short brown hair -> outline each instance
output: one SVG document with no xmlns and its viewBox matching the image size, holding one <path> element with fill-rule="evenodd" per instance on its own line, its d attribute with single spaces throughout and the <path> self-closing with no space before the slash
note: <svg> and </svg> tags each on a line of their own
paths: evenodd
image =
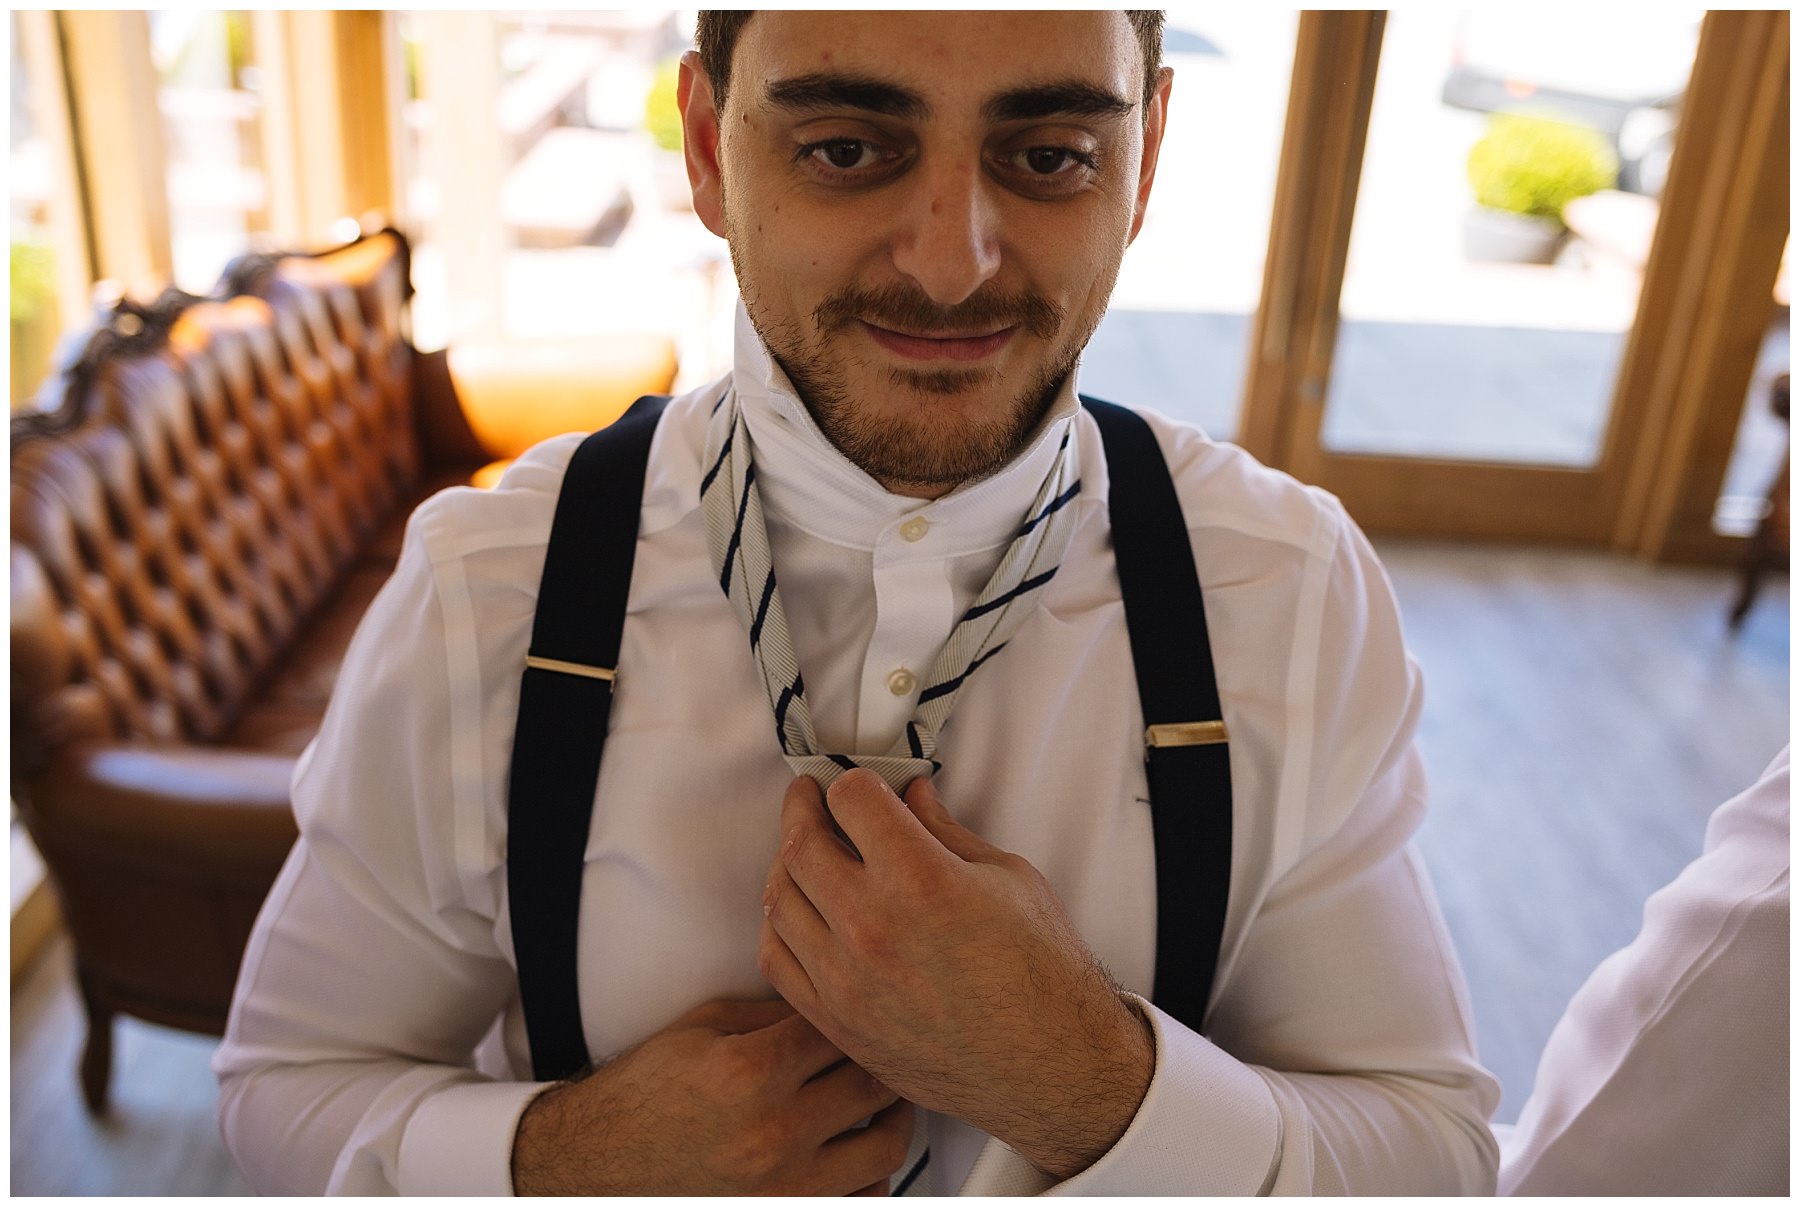
<svg viewBox="0 0 1800 1207">
<path fill-rule="evenodd" d="M 739 35 L 756 10 L 700 10 L 696 23 L 695 44 L 703 67 L 711 83 L 718 109 L 724 108 L 729 81 L 732 57 Z M 1144 87 L 1143 104 L 1146 117 L 1155 92 L 1162 61 L 1162 32 L 1165 14 L 1160 10 L 1127 10 L 1124 14 L 1130 21 L 1140 43 L 1144 60 Z"/>
</svg>

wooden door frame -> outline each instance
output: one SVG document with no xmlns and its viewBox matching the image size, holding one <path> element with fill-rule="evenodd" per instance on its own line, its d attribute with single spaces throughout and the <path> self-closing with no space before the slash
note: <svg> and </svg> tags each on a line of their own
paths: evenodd
<svg viewBox="0 0 1800 1207">
<path fill-rule="evenodd" d="M 1614 428 L 1637 427 L 1617 434 L 1621 460 L 1613 546 L 1665 561 L 1718 562 L 1735 558 L 1744 540 L 1715 533 L 1712 520 L 1759 350 L 1774 311 L 1773 286 L 1789 228 L 1789 14 L 1785 11 L 1709 12 L 1683 124 L 1693 123 L 1695 135 L 1678 141 L 1667 196 L 1668 217 L 1659 228 L 1614 410 Z"/>
<path fill-rule="evenodd" d="M 257 10 L 251 15 L 259 64 L 268 81 L 262 126 L 270 188 L 271 231 L 283 247 L 324 246 L 352 233 L 342 224 L 347 217 L 367 229 L 395 221 L 399 210 L 397 127 L 401 102 L 389 67 L 396 37 L 390 14 L 369 10 Z"/>
<path fill-rule="evenodd" d="M 88 321 L 92 312 L 91 291 L 95 276 L 86 198 L 76 153 L 75 113 L 58 14 L 50 10 L 15 11 L 30 94 L 31 113 L 49 152 L 51 181 L 48 225 L 54 265 L 60 326 L 69 331 Z"/>
<path fill-rule="evenodd" d="M 71 324 L 91 316 L 90 289 L 98 279 L 116 280 L 126 291 L 151 296 L 171 281 L 172 259 L 166 155 L 147 17 L 144 10 L 64 10 L 18 13 L 46 138 L 53 139 L 59 190 L 71 196 L 55 209 L 73 233 L 58 237 L 60 301 Z M 320 12 L 255 12 L 257 59 L 269 78 L 263 127 L 276 237 L 285 245 L 321 245 L 341 236 L 334 220 L 376 211 L 390 220 L 398 208 L 394 140 L 398 109 L 388 59 L 398 54 L 390 19 L 380 12 L 343 10 Z"/>
<path fill-rule="evenodd" d="M 1252 322 L 1251 350 L 1238 429 L 1242 445 L 1265 463 L 1284 469 L 1294 466 L 1303 398 L 1321 402 L 1330 371 L 1337 321 L 1337 297 L 1341 287 L 1386 12 L 1382 11 L 1307 11 L 1301 13 L 1275 195 L 1261 301 Z"/>
<path fill-rule="evenodd" d="M 1586 469 L 1327 452 L 1320 439 L 1338 328 L 1338 307 L 1373 96 L 1385 12 L 1307 11 L 1301 19 L 1261 304 L 1255 320 L 1239 429 L 1244 445 L 1262 460 L 1337 494 L 1365 529 L 1393 534 L 1608 545 L 1661 558 L 1724 560 L 1737 543 L 1711 533 L 1711 515 L 1770 306 L 1770 293 L 1787 226 L 1787 14 L 1782 11 L 1707 13 L 1634 326 L 1627 342 L 1599 460 Z"/>
<path fill-rule="evenodd" d="M 153 297 L 172 277 L 170 218 L 164 138 L 151 56 L 149 19 L 146 11 L 67 10 L 53 13 L 71 110 L 70 135 L 87 224 L 88 267 L 96 279 L 116 281 L 124 290 Z"/>
</svg>

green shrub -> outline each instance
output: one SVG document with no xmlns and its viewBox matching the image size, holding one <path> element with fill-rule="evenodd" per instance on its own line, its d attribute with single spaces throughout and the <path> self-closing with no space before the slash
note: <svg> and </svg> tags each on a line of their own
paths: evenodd
<svg viewBox="0 0 1800 1207">
<path fill-rule="evenodd" d="M 29 322 L 41 308 L 52 300 L 55 288 L 54 267 L 49 248 L 40 243 L 15 239 L 10 243 L 10 311 L 12 322 Z"/>
<path fill-rule="evenodd" d="M 1501 114 L 1494 116 L 1487 134 L 1471 148 L 1467 164 L 1468 176 L 1481 206 L 1560 221 L 1563 206 L 1572 200 L 1612 186 L 1617 177 L 1618 159 L 1603 136 L 1594 130 L 1549 117 L 1520 114 Z"/>
<path fill-rule="evenodd" d="M 680 151 L 683 145 L 682 125 L 677 98 L 679 59 L 672 56 L 659 64 L 645 103 L 645 126 L 657 145 L 667 150 Z"/>
</svg>

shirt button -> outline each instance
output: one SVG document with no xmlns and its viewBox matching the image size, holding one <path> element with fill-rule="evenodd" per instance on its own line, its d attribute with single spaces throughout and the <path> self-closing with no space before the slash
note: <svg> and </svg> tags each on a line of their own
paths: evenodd
<svg viewBox="0 0 1800 1207">
<path fill-rule="evenodd" d="M 887 682 L 890 692 L 896 696 L 906 696 L 911 694 L 915 688 L 917 683 L 916 676 L 909 670 L 902 668 L 894 671 L 888 676 Z"/>
<path fill-rule="evenodd" d="M 915 516 L 901 525 L 899 529 L 900 534 L 907 542 L 917 542 L 924 538 L 930 527 L 929 521 L 921 516 Z"/>
</svg>

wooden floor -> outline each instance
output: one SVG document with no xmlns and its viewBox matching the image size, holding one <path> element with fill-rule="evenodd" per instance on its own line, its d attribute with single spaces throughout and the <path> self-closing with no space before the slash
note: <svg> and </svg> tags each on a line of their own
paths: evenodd
<svg viewBox="0 0 1800 1207">
<path fill-rule="evenodd" d="M 1419 740 L 1432 776 L 1434 806 L 1421 840 L 1470 982 L 1483 1058 L 1503 1081 L 1505 1097 L 1495 1119 L 1512 1121 L 1528 1092 L 1538 1051 L 1569 995 L 1599 960 L 1636 934 L 1643 899 L 1696 855 L 1710 810 L 1752 780 L 1788 737 L 1789 608 L 1786 578 L 1776 575 L 1742 633 L 1728 638 L 1722 621 L 1731 583 L 1722 572 L 1655 568 L 1596 554 L 1492 549 L 1378 541 L 1400 598 L 1411 645 L 1424 670 L 1428 697 Z M 65 945 L 58 944 L 14 988 L 12 1017 L 12 1194 L 243 1194 L 246 1189 L 216 1136 L 210 1042 L 127 1020 L 119 1025 L 113 1113 L 98 1123 L 83 1112 L 73 1073 L 82 1032 Z"/>
<path fill-rule="evenodd" d="M 1640 927 L 1642 902 L 1699 853 L 1707 818 L 1716 806 L 1753 782 L 1789 737 L 1789 614 L 1787 580 L 1776 575 L 1735 639 L 1723 626 L 1732 580 L 1722 571 L 1655 567 L 1594 554 L 1377 541 L 1401 604 L 1408 643 L 1424 672 L 1426 699 L 1419 741 L 1432 783 L 1432 807 L 1420 839 L 1471 987 L 1481 1057 L 1502 1081 L 1504 1096 L 1495 1121 L 1514 1122 L 1531 1086 L 1539 1052 L 1569 997 L 1603 957 L 1632 940 Z"/>
<path fill-rule="evenodd" d="M 116 1023 L 111 1112 L 99 1121 L 87 1115 L 74 1074 L 86 1028 L 74 987 L 68 943 L 60 938 L 15 986 L 12 998 L 11 1097 L 11 1195 L 245 1195 L 249 1189 L 227 1154 L 218 1133 L 215 1114 L 216 1084 L 208 1064 L 217 1041 L 129 1020 Z"/>
</svg>

